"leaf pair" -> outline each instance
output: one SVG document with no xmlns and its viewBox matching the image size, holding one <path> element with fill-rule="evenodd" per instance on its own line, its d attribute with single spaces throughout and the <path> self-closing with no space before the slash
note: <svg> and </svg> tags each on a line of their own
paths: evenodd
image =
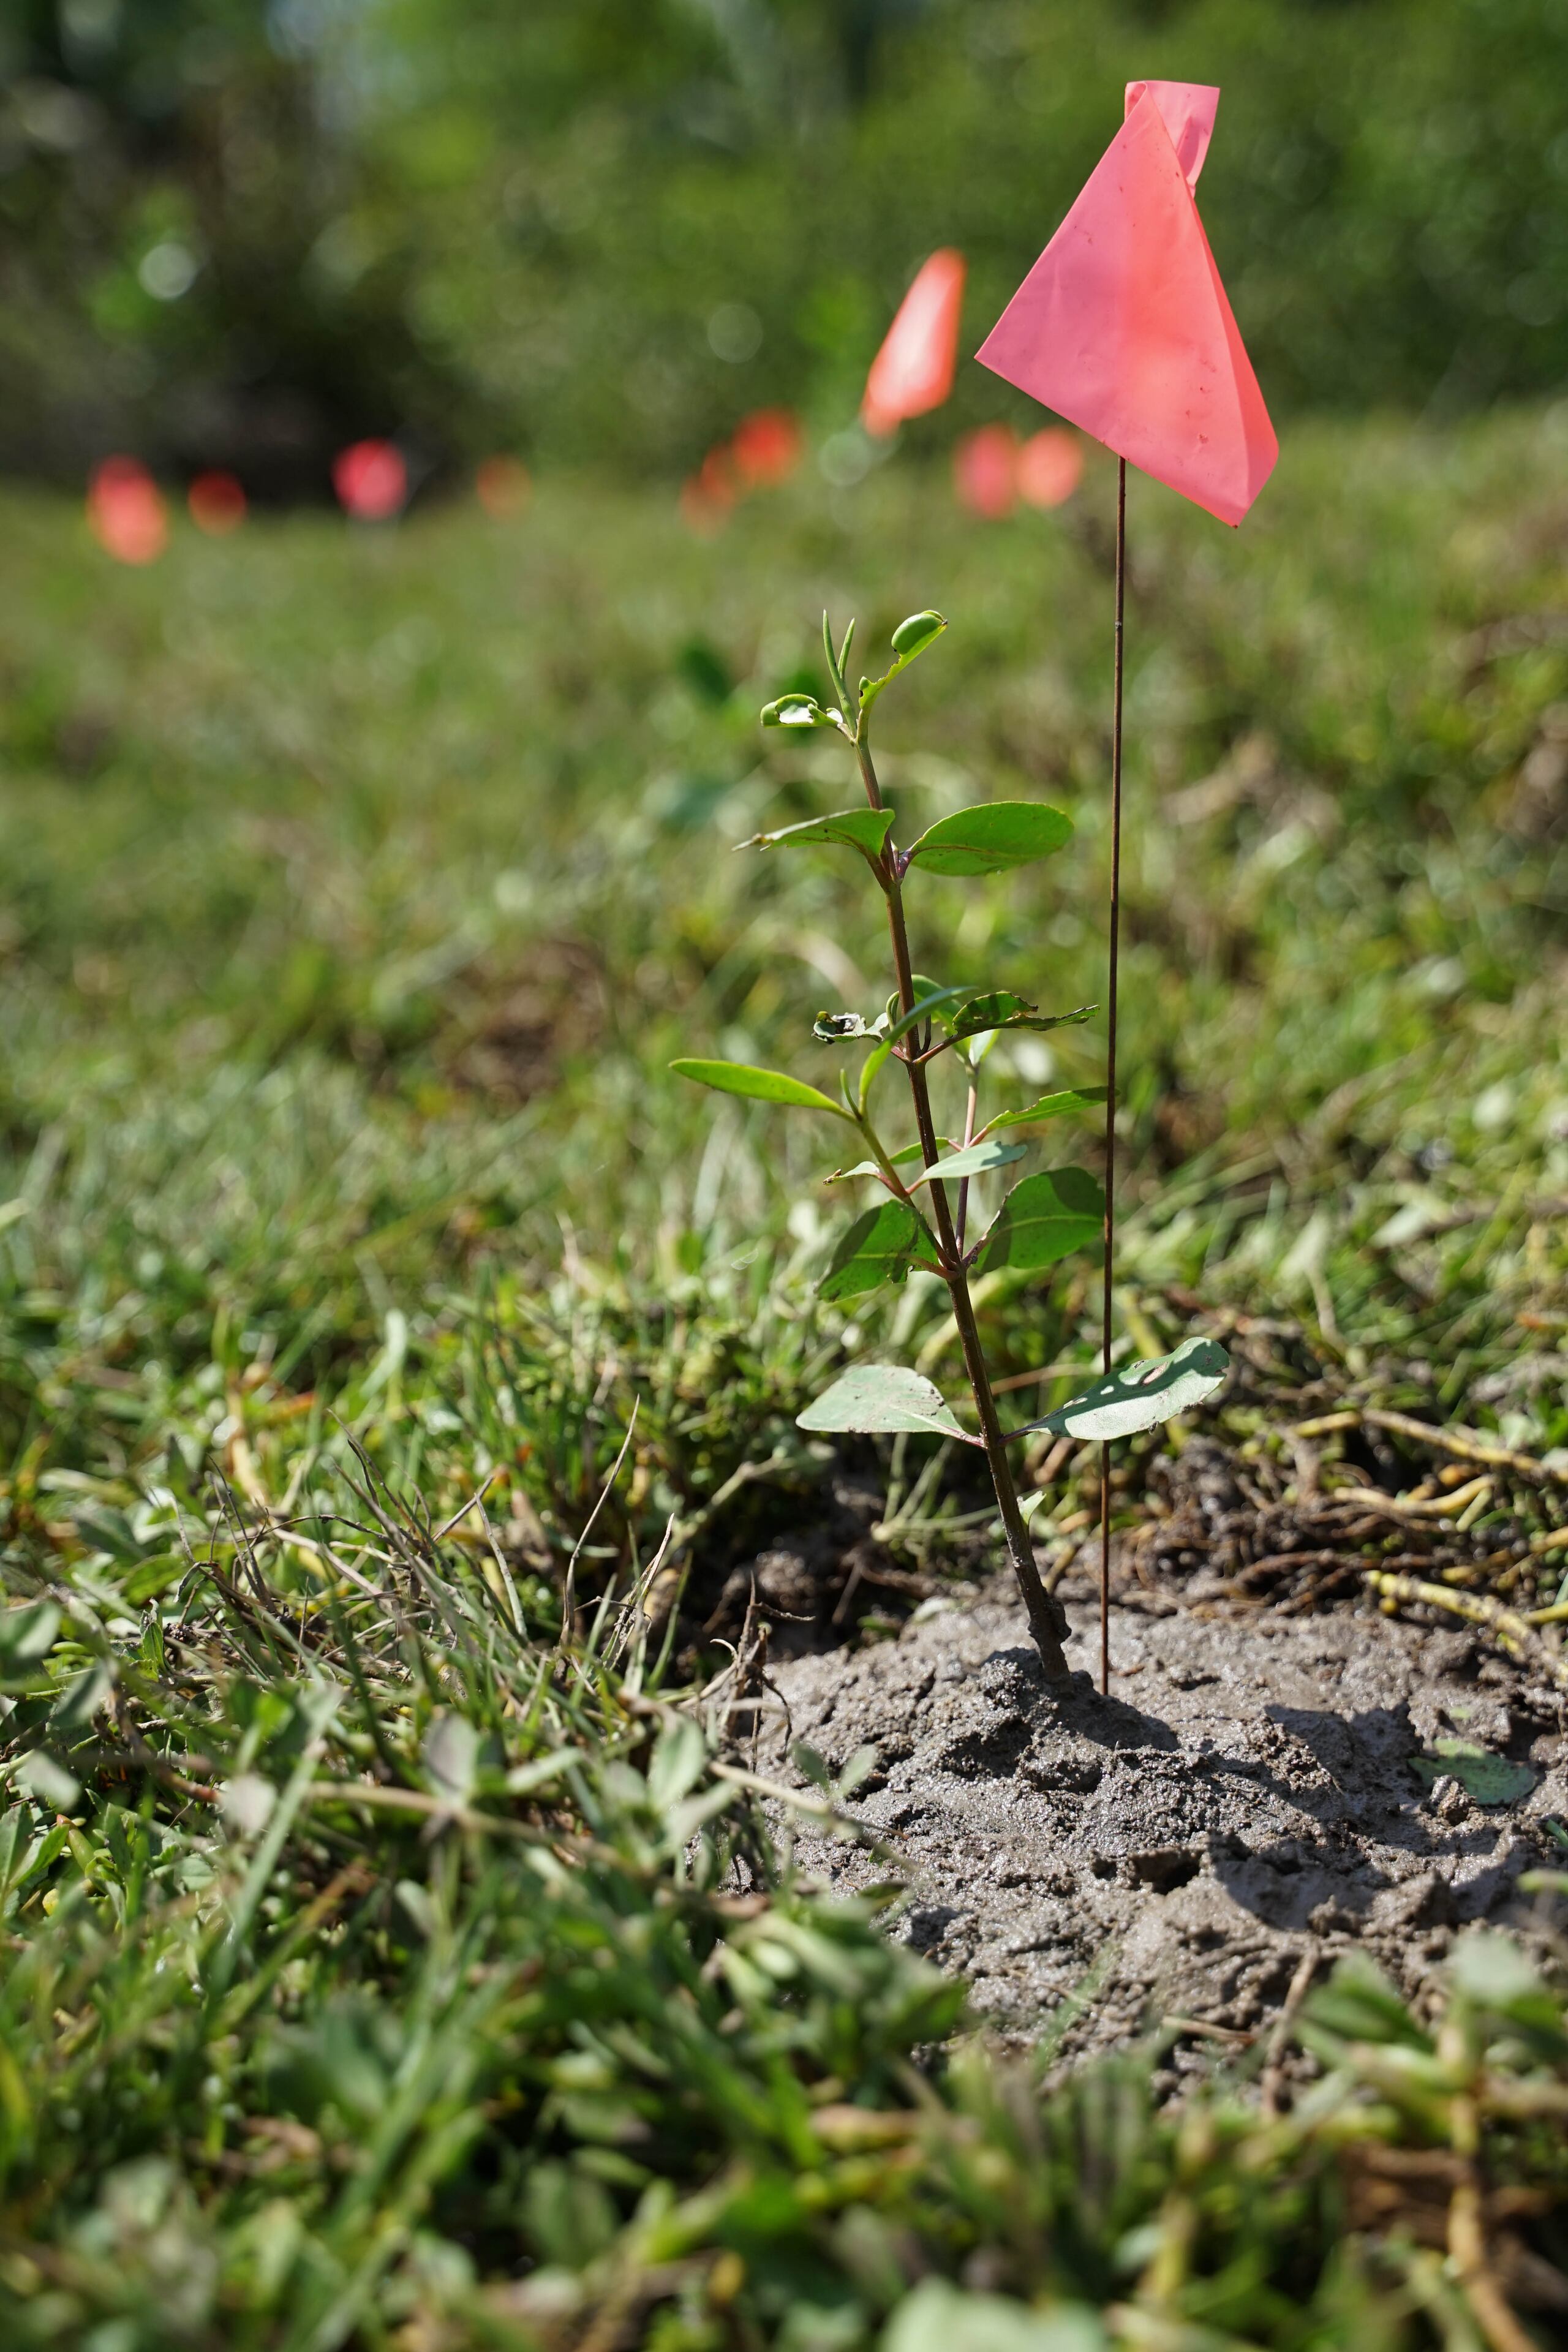
<svg viewBox="0 0 1568 2352">
<path fill-rule="evenodd" d="M 1109 1440 L 1132 1434 L 1170 1419 L 1211 1397 L 1223 1384 L 1231 1362 L 1226 1349 L 1213 1339 L 1194 1336 L 1168 1355 L 1136 1363 L 1097 1382 L 1049 1416 L 1007 1433 L 1013 1438 L 1037 1430 L 1087 1440 Z M 932 1382 L 903 1367 L 873 1364 L 853 1367 L 798 1416 L 798 1425 L 808 1431 L 864 1433 L 910 1432 L 981 1442 L 963 1430 Z"/>
<path fill-rule="evenodd" d="M 1044 1270 L 1071 1252 L 1099 1240 L 1103 1230 L 1104 1199 L 1100 1184 L 1086 1170 L 1070 1167 L 1027 1177 L 1007 1196 L 978 1249 L 978 1270 Z M 942 1271 L 931 1235 L 913 1207 L 894 1199 L 863 1213 L 845 1232 L 818 1288 L 823 1298 L 840 1300 L 869 1291 L 884 1282 L 902 1283 L 914 1266 Z M 958 1181 L 1021 1156 L 1023 1147 L 994 1142 L 973 1146 L 941 1160 L 914 1177 L 908 1190 L 936 1181 Z M 879 1172 L 869 1161 L 856 1172 Z"/>
<path fill-rule="evenodd" d="M 954 1181 L 973 1175 L 1022 1157 L 1026 1146 L 977 1141 L 964 1148 L 953 1149 L 929 1167 L 921 1165 L 921 1145 L 914 1143 L 891 1155 L 889 1164 L 895 1169 L 914 1164 L 918 1171 L 905 1182 L 910 1192 L 932 1181 Z M 865 1176 L 882 1176 L 885 1172 L 879 1161 L 870 1159 L 835 1171 L 824 1181 L 832 1182 Z"/>
<path fill-rule="evenodd" d="M 939 876 L 967 877 L 1007 871 L 1061 849 L 1072 835 L 1072 821 L 1063 813 L 1038 802 L 1003 801 L 981 803 L 936 821 L 898 860 L 900 874 L 916 866 Z M 889 809 L 851 809 L 751 837 L 738 848 L 840 845 L 857 849 L 882 879 L 882 858 L 894 814 Z M 839 722 L 812 704 L 818 716 L 796 720 L 787 715 L 769 723 L 828 725 Z"/>
</svg>

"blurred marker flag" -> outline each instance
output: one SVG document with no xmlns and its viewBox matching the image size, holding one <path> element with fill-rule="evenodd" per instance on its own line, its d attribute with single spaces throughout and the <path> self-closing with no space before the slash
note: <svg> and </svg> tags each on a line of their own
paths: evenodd
<svg viewBox="0 0 1568 2352">
<path fill-rule="evenodd" d="M 953 382 L 966 265 L 962 253 L 945 247 L 929 256 L 908 289 L 868 374 L 860 414 L 866 430 L 878 437 L 891 434 L 901 422 L 941 405 L 950 394 Z"/>
<path fill-rule="evenodd" d="M 1207 243 L 1193 194 L 1210 141 L 1220 92 L 1212 87 L 1158 81 L 1128 84 L 1124 122 L 1073 206 L 977 354 L 982 362 L 1145 471 L 1229 524 L 1240 522 L 1269 476 L 1278 456 L 1278 441 Z"/>
<path fill-rule="evenodd" d="M 164 551 L 168 540 L 168 521 L 163 499 L 151 473 L 140 461 L 123 455 L 107 457 L 94 471 L 89 488 L 87 511 L 89 527 L 104 551 L 120 562 L 140 566 L 153 562 Z"/>
</svg>

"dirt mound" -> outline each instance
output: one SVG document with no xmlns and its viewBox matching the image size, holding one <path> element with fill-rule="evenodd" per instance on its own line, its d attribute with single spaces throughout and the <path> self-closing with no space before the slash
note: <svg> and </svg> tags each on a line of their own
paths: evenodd
<svg viewBox="0 0 1568 2352">
<path fill-rule="evenodd" d="M 1173 2064 L 1196 2063 L 1196 2044 L 1250 2042 L 1296 1988 L 1352 1947 L 1366 1948 L 1408 1992 L 1418 1995 L 1459 1926 L 1484 1919 L 1530 1927 L 1535 1906 L 1516 1891 L 1521 1871 L 1562 1858 L 1545 1820 L 1568 1814 L 1568 1742 L 1562 1699 L 1461 1633 L 1426 1631 L 1374 1614 L 1202 1619 L 1156 1601 L 1113 1616 L 1111 1696 L 1102 1702 L 1082 1676 L 1064 1699 L 1044 1684 L 1019 1610 L 994 1588 L 966 1608 L 929 1604 L 894 1642 L 781 1664 L 772 1676 L 793 1720 L 763 1735 L 771 1769 L 784 1775 L 790 1737 L 807 1741 L 837 1769 L 867 1743 L 879 1758 L 853 1808 L 908 1859 L 912 1891 L 904 1932 L 942 1965 L 969 1976 L 977 2007 L 1015 2036 L 1060 2033 L 1067 2052 L 1117 2042 L 1172 2017 L 1210 2029 L 1178 2041 Z M 887 1874 L 868 1853 L 809 1835 L 798 1846 L 803 1865 L 847 1889 Z M 1095 1607 L 1087 1594 L 1068 1610 L 1079 1633 L 1068 1655 L 1088 1655 Z M 1442 1753 L 1458 1742 L 1514 1767 L 1513 1770 Z"/>
</svg>

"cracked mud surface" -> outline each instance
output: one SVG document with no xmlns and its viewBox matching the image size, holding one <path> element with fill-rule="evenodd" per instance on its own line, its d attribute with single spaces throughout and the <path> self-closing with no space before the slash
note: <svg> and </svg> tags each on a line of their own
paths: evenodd
<svg viewBox="0 0 1568 2352">
<path fill-rule="evenodd" d="M 1041 1678 L 1020 1609 L 994 1587 L 976 1602 L 921 1615 L 879 1647 L 795 1659 L 772 1670 L 794 1727 L 837 1770 L 865 1744 L 879 1761 L 849 1808 L 906 1858 L 911 1890 L 900 1933 L 971 1983 L 975 2007 L 1008 2035 L 1033 2040 L 1078 1988 L 1091 1996 L 1068 2013 L 1064 2053 L 1117 2042 L 1173 2016 L 1249 2035 L 1276 2013 L 1304 1958 L 1322 1967 L 1355 1946 L 1368 1949 L 1409 1994 L 1422 1993 L 1458 1927 L 1480 1920 L 1528 1925 L 1535 1906 L 1516 1891 L 1521 1871 L 1562 1861 L 1544 1817 L 1568 1818 L 1568 1745 L 1562 1698 L 1467 1635 L 1362 1614 L 1215 1619 L 1122 1608 L 1113 1612 L 1111 1696 L 1103 1702 L 1081 1680 L 1063 1701 Z M 1513 1804 L 1482 1807 L 1450 1776 L 1426 1787 L 1409 1759 L 1454 1737 L 1532 1767 L 1534 1786 Z M 811 1833 L 796 1840 L 802 1865 L 847 1890 L 887 1877 L 885 1861 Z M 1093 1601 L 1068 1596 L 1076 1664 L 1098 1640 Z M 796 1780 L 775 1714 L 758 1753 L 761 1768 Z M 1173 2064 L 1197 2063 L 1198 2035 L 1180 2038 Z"/>
</svg>

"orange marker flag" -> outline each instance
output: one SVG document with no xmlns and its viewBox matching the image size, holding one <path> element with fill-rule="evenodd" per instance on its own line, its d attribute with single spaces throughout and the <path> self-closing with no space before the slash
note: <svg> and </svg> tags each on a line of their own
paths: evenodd
<svg viewBox="0 0 1568 2352">
<path fill-rule="evenodd" d="M 878 437 L 891 434 L 900 423 L 941 405 L 949 397 L 953 381 L 966 266 L 963 254 L 946 247 L 930 255 L 910 286 L 868 374 L 860 413 L 866 430 Z"/>
<path fill-rule="evenodd" d="M 1240 522 L 1266 482 L 1278 457 L 1278 442 L 1205 235 L 1193 194 L 1211 137 L 1220 92 L 1214 87 L 1155 81 L 1127 84 L 1125 121 L 1068 214 L 979 352 L 980 362 L 1138 467 L 1229 524 Z"/>
</svg>

